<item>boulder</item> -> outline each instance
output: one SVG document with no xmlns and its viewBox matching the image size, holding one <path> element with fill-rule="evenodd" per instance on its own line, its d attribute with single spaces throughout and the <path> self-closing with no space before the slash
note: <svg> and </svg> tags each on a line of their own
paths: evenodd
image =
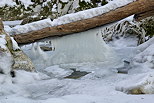
<svg viewBox="0 0 154 103">
<path fill-rule="evenodd" d="M 29 71 L 34 71 L 35 69 L 33 64 L 29 57 L 22 51 L 18 45 L 15 40 L 6 33 L 3 28 L 4 28 L 1 18 L 0 21 L 0 69 L 1 73 L 5 73 L 4 74 L 8 73 L 9 70 L 10 71 L 18 69 Z M 7 72 L 5 72 L 6 70 Z M 8 69 L 9 68 L 11 69 Z"/>
</svg>

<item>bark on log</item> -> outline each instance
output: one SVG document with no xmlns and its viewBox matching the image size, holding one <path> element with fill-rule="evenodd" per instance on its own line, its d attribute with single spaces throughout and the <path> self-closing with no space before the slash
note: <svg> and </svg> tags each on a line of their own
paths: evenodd
<svg viewBox="0 0 154 103">
<path fill-rule="evenodd" d="M 146 12 L 144 12 L 137 14 L 136 13 L 134 17 L 136 21 L 139 21 L 147 17 L 149 17 L 154 16 L 154 9 L 150 10 Z"/>
<path fill-rule="evenodd" d="M 1 18 L 0 19 L 0 33 L 4 30 L 4 26 Z"/>
<path fill-rule="evenodd" d="M 42 39 L 47 37 L 56 36 L 61 36 L 74 33 L 85 31 L 89 29 L 104 25 L 110 23 L 117 21 L 132 15 L 135 14 L 137 14 L 151 10 L 153 10 L 154 8 L 154 0 L 138 0 L 136 1 L 131 3 L 127 5 L 116 9 L 107 13 L 103 14 L 102 15 L 91 18 L 78 21 L 62 25 L 51 27 L 46 28 L 36 31 L 34 31 L 22 34 L 12 35 L 19 44 L 24 44 L 34 42 L 37 40 Z"/>
</svg>

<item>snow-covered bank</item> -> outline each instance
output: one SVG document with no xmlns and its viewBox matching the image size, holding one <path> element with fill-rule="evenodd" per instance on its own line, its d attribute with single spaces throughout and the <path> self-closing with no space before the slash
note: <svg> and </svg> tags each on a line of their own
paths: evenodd
<svg viewBox="0 0 154 103">
<path fill-rule="evenodd" d="M 128 79 L 130 80 L 126 80 L 126 82 L 130 82 L 130 85 L 125 86 L 123 85 L 118 87 L 117 90 L 119 90 L 127 93 L 134 94 L 153 94 L 154 92 L 154 70 L 153 72 L 154 66 L 154 46 L 153 41 L 154 43 L 154 38 L 151 38 L 150 40 L 137 47 L 138 54 L 132 59 L 133 63 L 133 70 L 130 71 L 130 73 L 133 73 L 138 74 L 136 73 L 141 73 L 140 75 L 135 77 L 134 80 Z M 142 77 L 139 77 L 141 76 L 142 75 Z M 134 83 L 131 83 L 132 82 Z"/>
<path fill-rule="evenodd" d="M 30 73 L 23 71 L 16 71 L 16 78 L 8 78 L 7 80 L 3 81 L 5 79 L 5 75 L 1 75 L 1 80 L 4 82 L 0 86 L 0 102 L 3 103 L 33 103 L 74 103 L 79 103 L 77 102 L 84 103 L 137 103 L 135 102 L 144 103 L 149 103 L 154 100 L 152 95 L 129 95 L 122 92 L 126 92 L 131 88 L 136 86 L 135 82 L 136 83 L 140 84 L 149 84 L 144 87 L 148 89 L 147 87 L 153 88 L 153 75 L 151 78 L 151 74 L 152 70 L 147 63 L 140 63 L 137 66 L 138 62 L 135 58 L 139 56 L 143 56 L 146 52 L 145 59 L 147 55 L 153 55 L 153 38 L 141 46 L 135 47 L 126 47 L 128 46 L 123 47 L 116 49 L 116 54 L 123 59 L 129 58 L 128 59 L 131 63 L 132 69 L 129 70 L 128 74 L 123 74 L 117 73 L 116 68 L 112 63 L 104 66 L 98 63 L 87 63 L 83 64 L 81 63 L 67 64 L 57 65 L 51 66 L 45 69 L 46 74 L 34 73 Z M 95 48 L 97 49 L 93 56 L 100 54 L 95 54 L 101 49 L 106 50 L 108 47 L 103 41 L 99 40 L 100 35 L 96 35 L 102 29 L 100 28 L 94 29 L 96 33 L 91 34 L 87 30 L 87 35 L 90 34 L 89 38 L 84 45 L 84 47 L 82 39 L 80 44 L 82 49 L 86 47 L 91 50 Z M 46 52 L 41 51 L 39 45 L 34 46 L 33 51 L 29 50 L 31 45 L 26 45 L 28 46 L 23 47 L 25 51 L 30 51 L 31 58 L 38 59 L 38 66 L 41 66 L 41 60 L 53 55 L 54 50 L 52 53 Z M 62 77 L 72 73 L 71 68 L 74 68 L 81 71 L 86 71 L 90 73 L 76 80 L 72 79 L 65 79 Z M 69 38 L 62 38 L 65 40 L 63 41 L 56 39 L 55 44 L 55 49 L 63 44 L 69 40 L 70 41 L 74 41 L 75 36 L 71 35 L 73 36 Z M 62 50 L 66 50 L 67 47 L 70 52 L 74 47 L 79 49 L 77 44 L 81 41 L 78 38 L 78 42 L 76 45 L 72 44 L 69 49 L 68 45 L 58 49 L 58 51 L 62 49 Z M 40 52 L 37 54 L 35 54 L 36 58 L 32 53 L 31 55 L 32 51 L 36 53 L 36 52 Z M 94 47 L 98 43 L 100 42 L 99 47 Z M 121 81 L 124 82 L 117 86 Z M 145 51 L 141 48 L 147 48 Z M 87 50 L 82 52 L 91 52 Z M 35 51 L 36 48 L 39 51 Z M 138 49 L 141 52 L 137 52 Z M 78 54 L 78 51 L 74 52 Z M 136 53 L 140 53 L 137 56 Z M 146 78 L 143 81 L 142 78 Z M 43 63 L 46 64 L 45 60 Z M 91 39 L 93 37 L 94 41 Z M 81 60 L 83 58 L 80 56 Z M 69 58 L 72 60 L 74 58 Z M 112 50 L 114 50 L 115 46 Z M 112 56 L 113 55 L 107 55 Z M 76 35 L 79 36 L 81 35 Z M 147 81 L 149 82 L 144 82 Z"/>
<path fill-rule="evenodd" d="M 141 80 L 147 76 L 152 70 L 141 68 L 146 70 L 144 72 L 140 72 L 136 71 L 129 74 L 118 74 L 112 69 L 104 68 L 96 66 L 97 65 L 90 66 L 86 66 L 81 68 L 85 70 L 92 69 L 93 69 L 93 72 L 81 78 L 76 80 L 70 79 L 56 79 L 57 77 L 52 79 L 47 76 L 39 77 L 43 75 L 38 75 L 38 73 L 27 73 L 23 71 L 17 71 L 17 75 L 13 80 L 13 85 L 12 83 L 8 84 L 5 83 L 0 85 L 1 91 L 0 102 L 3 103 L 35 103 L 73 103 L 79 103 L 77 102 L 84 103 L 93 103 L 91 102 L 100 103 L 137 103 L 135 102 L 144 103 L 150 103 L 154 100 L 153 95 L 128 95 L 120 91 L 116 91 L 115 88 L 118 83 L 119 85 L 119 82 L 124 81 L 120 86 L 122 86 L 126 87 Z M 61 68 L 57 66 L 54 67 L 65 70 L 64 71 L 58 72 L 60 73 L 55 75 L 59 76 L 68 70 Z M 133 81 L 134 82 L 130 82 L 128 81 Z M 140 68 L 137 69 L 140 70 Z M 79 65 L 78 63 L 77 66 Z M 21 77 L 22 74 L 22 79 Z"/>
<path fill-rule="evenodd" d="M 9 74 L 11 70 L 11 66 L 13 62 L 12 61 L 13 59 L 11 54 L 6 45 L 7 44 L 7 40 L 6 42 L 5 37 L 7 35 L 4 35 L 0 34 L 0 73 L 2 73 L 8 75 Z M 2 81 L 4 80 L 0 80 L 0 84 Z"/>
</svg>

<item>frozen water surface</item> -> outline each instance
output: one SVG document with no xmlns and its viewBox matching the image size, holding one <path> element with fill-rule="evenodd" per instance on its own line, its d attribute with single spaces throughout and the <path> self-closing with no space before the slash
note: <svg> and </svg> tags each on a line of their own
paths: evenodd
<svg viewBox="0 0 154 103">
<path fill-rule="evenodd" d="M 153 85 L 154 81 L 153 64 L 154 59 L 153 57 L 154 53 L 153 47 L 154 37 L 147 42 L 137 47 L 133 47 L 126 43 L 124 38 L 119 39 L 119 41 L 112 42 L 110 46 L 105 43 L 102 38 L 102 31 L 106 28 L 102 27 L 94 29 L 86 31 L 87 32 L 78 33 L 59 38 L 53 38 L 49 40 L 49 44 L 53 47 L 53 51 L 49 51 L 45 52 L 39 46 L 46 43 L 42 42 L 23 46 L 22 48 L 26 54 L 30 57 L 34 63 L 36 67 L 37 73 L 31 73 L 21 70 L 15 71 L 17 77 L 13 78 L 8 75 L 4 74 L 0 74 L 0 103 L 151 103 L 154 101 L 152 93 L 153 93 Z M 133 87 L 140 86 L 141 84 L 145 91 L 145 92 L 150 94 L 138 95 L 132 95 L 125 92 L 126 91 Z M 123 60 L 129 61 L 132 68 L 128 72 L 128 74 L 123 74 L 117 73 L 116 68 L 123 66 Z M 77 71 L 86 72 L 88 74 L 77 79 L 68 79 L 63 77 L 71 75 L 74 72 L 73 69 Z M 1 37 L 0 44 L 3 45 L 7 42 Z M 137 40 L 133 38 L 130 38 L 126 40 L 131 41 Z M 37 25 L 34 24 L 31 29 L 36 29 Z M 4 66 L 4 61 L 0 61 L 1 66 Z M 49 22 L 45 22 L 41 25 L 45 25 Z M 15 49 L 18 49 L 17 45 L 14 45 Z M 124 0 L 129 2 L 129 0 Z"/>
</svg>

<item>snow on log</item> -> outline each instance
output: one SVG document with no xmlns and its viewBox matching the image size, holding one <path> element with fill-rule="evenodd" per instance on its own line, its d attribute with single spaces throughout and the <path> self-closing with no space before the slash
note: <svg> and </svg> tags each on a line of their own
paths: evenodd
<svg viewBox="0 0 154 103">
<path fill-rule="evenodd" d="M 134 14 L 138 14 L 149 11 L 154 9 L 154 0 L 137 0 L 129 4 L 110 11 L 101 15 L 90 18 L 77 21 L 73 21 L 73 22 L 56 26 L 51 27 L 47 27 L 36 31 L 31 31 L 26 33 L 16 34 L 12 35 L 19 44 L 24 44 L 34 42 L 41 39 L 53 36 L 63 36 L 69 34 L 85 31 L 96 27 L 100 26 L 117 21 L 127 17 Z"/>
</svg>

